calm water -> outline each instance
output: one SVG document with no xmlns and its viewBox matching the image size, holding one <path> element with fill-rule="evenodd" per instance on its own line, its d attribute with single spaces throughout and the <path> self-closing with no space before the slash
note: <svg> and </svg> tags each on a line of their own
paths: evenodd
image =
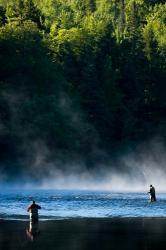
<svg viewBox="0 0 166 250">
<path fill-rule="evenodd" d="M 73 191 L 39 190 L 33 190 L 19 191 L 21 190 L 5 191 L 2 193 L 1 189 L 0 200 L 0 218 L 7 219 L 15 219 L 28 220 L 28 214 L 26 211 L 27 207 L 34 198 L 38 204 L 41 205 L 40 216 L 41 219 L 56 219 L 75 218 L 80 217 L 87 218 L 89 217 L 94 218 L 129 217 L 166 217 L 166 194 L 164 193 L 157 194 L 157 203 L 150 203 L 148 195 L 144 193 L 119 193 L 103 192 L 81 191 Z"/>
</svg>

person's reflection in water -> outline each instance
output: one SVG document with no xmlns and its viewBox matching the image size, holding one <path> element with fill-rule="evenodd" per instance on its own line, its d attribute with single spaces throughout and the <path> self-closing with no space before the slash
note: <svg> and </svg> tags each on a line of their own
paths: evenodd
<svg viewBox="0 0 166 250">
<path fill-rule="evenodd" d="M 40 234 L 38 222 L 38 210 L 42 208 L 37 204 L 36 204 L 34 200 L 33 200 L 32 204 L 28 207 L 27 211 L 30 213 L 30 218 L 29 229 L 26 230 L 27 235 L 32 241 Z"/>
<path fill-rule="evenodd" d="M 35 222 L 31 220 L 30 219 L 29 226 L 29 227 L 26 231 L 28 238 L 32 241 L 34 241 L 35 238 L 39 236 L 40 232 L 39 229 L 39 225 L 38 221 L 35 221 Z"/>
</svg>

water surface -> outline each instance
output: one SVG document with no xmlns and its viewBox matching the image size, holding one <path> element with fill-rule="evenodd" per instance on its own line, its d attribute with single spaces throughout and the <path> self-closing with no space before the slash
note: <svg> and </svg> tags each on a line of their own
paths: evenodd
<svg viewBox="0 0 166 250">
<path fill-rule="evenodd" d="M 115 193 L 98 191 L 71 191 L 49 190 L 7 190 L 0 194 L 0 219 L 12 219 L 27 220 L 28 218 L 27 207 L 33 199 L 43 208 L 40 211 L 40 218 L 43 220 L 56 219 L 79 218 L 103 218 L 126 217 L 166 217 L 166 194 L 164 193 L 157 194 L 157 202 L 151 203 L 149 201 L 149 196 L 145 193 Z"/>
</svg>

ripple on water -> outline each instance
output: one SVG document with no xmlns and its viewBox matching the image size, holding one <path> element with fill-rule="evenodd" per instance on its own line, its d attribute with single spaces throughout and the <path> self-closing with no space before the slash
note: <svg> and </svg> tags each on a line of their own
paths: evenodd
<svg viewBox="0 0 166 250">
<path fill-rule="evenodd" d="M 45 220 L 48 219 L 81 218 L 88 217 L 94 218 L 127 217 L 166 217 L 166 193 L 158 194 L 157 202 L 150 204 L 148 195 L 143 193 L 120 193 L 102 192 L 80 191 L 76 191 L 36 190 L 31 190 L 19 191 L 13 190 L 15 191 L 7 191 L 0 195 L 0 201 L 1 205 L 0 210 L 0 218 L 7 219 L 19 219 L 24 220 L 28 219 L 28 214 L 26 211 L 28 204 L 34 199 L 40 204 L 42 208 L 40 212 L 40 218 Z"/>
</svg>

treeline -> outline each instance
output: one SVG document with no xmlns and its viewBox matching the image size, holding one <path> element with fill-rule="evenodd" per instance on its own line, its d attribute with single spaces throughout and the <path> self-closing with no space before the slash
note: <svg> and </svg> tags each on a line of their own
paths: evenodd
<svg viewBox="0 0 166 250">
<path fill-rule="evenodd" d="M 166 137 L 166 5 L 165 1 L 152 0 L 27 0 L 0 0 L 0 121 L 0 156 L 1 166 L 11 166 L 10 171 L 16 172 L 22 164 L 27 165 L 40 165 L 44 162 L 50 162 L 56 159 L 67 160 L 84 159 L 87 165 L 91 166 L 103 156 L 100 152 L 107 152 L 110 156 L 128 147 L 132 147 L 155 136 L 162 136 L 164 141 Z"/>
</svg>

